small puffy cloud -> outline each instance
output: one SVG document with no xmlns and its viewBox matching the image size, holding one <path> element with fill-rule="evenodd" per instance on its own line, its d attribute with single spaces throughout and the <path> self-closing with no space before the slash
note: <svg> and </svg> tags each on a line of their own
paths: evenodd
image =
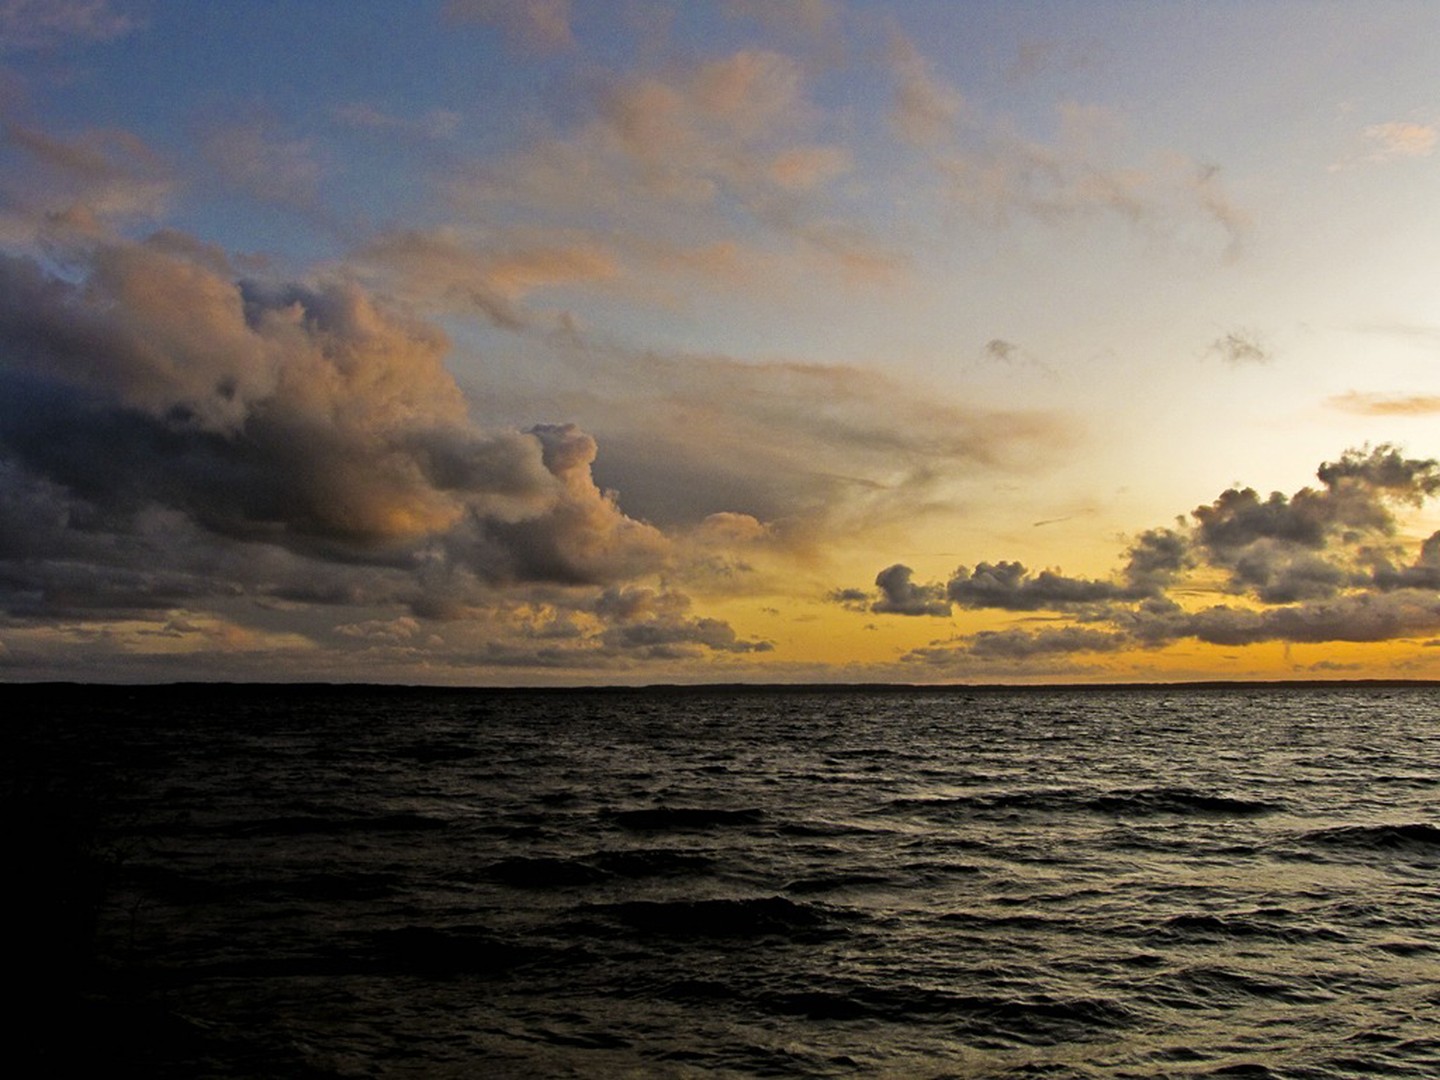
<svg viewBox="0 0 1440 1080">
<path fill-rule="evenodd" d="M 1142 597 L 1157 595 L 1183 572 L 1195 564 L 1189 537 L 1178 529 L 1156 528 L 1140 533 L 1127 552 L 1128 558 L 1123 571 L 1123 579 L 1130 585 L 1133 592 Z"/>
<path fill-rule="evenodd" d="M 1144 588 L 1098 580 L 1068 577 L 1056 571 L 1046 570 L 1033 574 L 1018 562 L 1002 561 L 995 564 L 982 562 L 972 570 L 961 566 L 946 585 L 946 594 L 951 601 L 965 608 L 986 608 L 1019 611 L 1064 610 L 1080 606 L 1125 599 L 1134 599 L 1146 592 Z"/>
<path fill-rule="evenodd" d="M 910 567 L 896 563 L 877 574 L 875 583 L 881 594 L 881 598 L 870 606 L 873 612 L 881 614 L 949 616 L 951 607 L 950 600 L 946 597 L 944 587 L 937 583 L 918 585 L 911 580 L 913 572 Z"/>
<path fill-rule="evenodd" d="M 1253 331 L 1243 330 L 1236 330 L 1223 335 L 1212 342 L 1207 349 L 1207 355 L 1214 356 L 1226 363 L 1235 366 L 1250 364 L 1264 364 L 1273 360 L 1273 355 L 1264 345 Z"/>
<path fill-rule="evenodd" d="M 1011 342 L 996 338 L 987 342 L 983 350 L 985 355 L 989 359 L 1007 363 L 1012 362 L 1020 353 L 1019 346 Z"/>
</svg>

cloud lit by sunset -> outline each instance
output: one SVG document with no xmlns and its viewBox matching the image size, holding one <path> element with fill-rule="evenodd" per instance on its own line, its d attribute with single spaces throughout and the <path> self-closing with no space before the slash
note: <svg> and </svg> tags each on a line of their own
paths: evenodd
<svg viewBox="0 0 1440 1080">
<path fill-rule="evenodd" d="M 858 681 L 1003 683 L 1333 677 L 1440 678 L 1440 307 L 1435 300 L 1439 10 L 1427 4 L 667 3 L 633 0 L 242 5 L 32 0 L 0 6 L 0 666 L 8 680 L 352 680 L 471 684 Z"/>
</svg>

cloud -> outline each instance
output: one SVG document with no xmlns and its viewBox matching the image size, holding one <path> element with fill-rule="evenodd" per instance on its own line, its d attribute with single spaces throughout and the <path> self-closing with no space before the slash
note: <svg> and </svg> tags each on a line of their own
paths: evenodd
<svg viewBox="0 0 1440 1080">
<path fill-rule="evenodd" d="M 565 361 L 545 390 L 552 406 L 581 420 L 606 448 L 596 468 L 604 483 L 622 490 L 633 513 L 662 525 L 692 525 L 717 512 L 737 512 L 780 527 L 775 536 L 816 541 L 839 535 L 857 536 L 889 523 L 913 520 L 955 505 L 961 491 L 998 471 L 1023 473 L 1068 444 L 1074 435 L 1064 419 L 1043 412 L 1001 411 L 952 404 L 886 375 L 853 367 L 782 362 L 749 363 L 722 356 L 670 355 L 556 342 L 551 351 Z M 556 384 L 571 385 L 578 379 L 584 388 L 558 394 Z"/>
<path fill-rule="evenodd" d="M 793 58 L 768 49 L 746 49 L 684 68 L 673 67 L 661 73 L 597 78 L 577 106 L 580 118 L 569 130 L 537 141 L 504 159 L 455 169 L 445 185 L 456 211 L 473 220 L 492 220 L 499 206 L 520 209 L 625 246 L 633 259 L 671 257 L 728 243 L 730 254 L 773 258 L 777 250 L 799 252 L 850 277 L 867 280 L 891 276 L 903 262 L 877 244 L 845 213 L 833 187 L 852 167 L 850 151 L 828 140 L 807 138 L 820 116 L 807 97 L 803 68 Z M 754 238 L 742 244 L 733 241 L 738 233 Z"/>
<path fill-rule="evenodd" d="M 557 285 L 606 281 L 620 272 L 615 258 L 600 246 L 562 237 L 548 243 L 544 237 L 468 237 L 453 228 L 424 231 L 411 230 L 384 232 L 357 249 L 347 262 L 347 269 L 424 309 L 481 312 L 496 326 L 517 331 L 532 324 L 532 318 L 520 302 L 534 291 Z"/>
<path fill-rule="evenodd" d="M 1115 114 L 1100 106 L 1064 101 L 1055 108 L 1058 134 L 1048 141 L 1025 137 L 1012 118 L 987 114 L 967 104 L 959 91 L 934 75 L 930 65 L 913 43 L 900 39 L 891 46 L 890 61 L 896 88 L 892 122 L 898 138 L 916 148 L 941 182 L 944 194 L 955 204 L 999 225 L 1018 214 L 1054 223 L 1108 215 L 1161 234 L 1178 235 L 1202 223 L 1221 241 L 1227 257 L 1239 252 L 1250 227 L 1249 215 L 1227 195 L 1220 167 L 1173 150 L 1155 154 L 1143 162 L 1127 161 L 1122 154 L 1124 131 Z"/>
<path fill-rule="evenodd" d="M 823 41 L 827 33 L 836 26 L 840 14 L 832 0 L 723 0 L 723 10 L 732 17 L 744 17 L 756 21 L 769 33 L 798 33 L 812 40 Z"/>
<path fill-rule="evenodd" d="M 98 234 L 117 224 L 156 217 L 166 208 L 177 185 L 172 170 L 162 157 L 140 138 L 123 130 L 90 129 L 63 139 L 16 123 L 5 127 L 5 142 L 19 152 L 0 176 L 6 215 L 18 216 L 27 223 L 14 231 L 25 233 L 31 241 L 38 230 Z"/>
<path fill-rule="evenodd" d="M 1320 486 L 1262 498 L 1251 488 L 1232 487 L 1173 528 L 1151 529 L 1131 542 L 1123 568 L 1111 579 L 1074 578 L 1049 570 L 1033 573 L 1014 560 L 960 567 L 943 586 L 945 600 L 965 608 L 1052 614 L 1075 624 L 1036 631 L 1017 628 L 973 634 L 910 653 L 910 662 L 943 663 L 946 657 L 1021 660 L 1064 653 L 1104 653 L 1127 647 L 1156 649 L 1186 638 L 1226 647 L 1273 641 L 1312 643 L 1331 641 L 1376 642 L 1433 634 L 1440 625 L 1440 532 L 1428 537 L 1410 562 L 1397 538 L 1397 511 L 1417 507 L 1440 492 L 1440 461 L 1405 457 L 1397 447 L 1383 445 L 1352 450 L 1316 469 Z M 915 585 L 906 566 L 882 570 L 874 613 L 949 615 L 948 606 L 926 606 L 940 595 L 941 584 Z M 1210 591 L 1218 572 L 1239 603 L 1187 609 L 1173 597 Z M 858 596 L 848 589 L 830 598 L 855 610 Z"/>
<path fill-rule="evenodd" d="M 512 45 L 521 49 L 548 52 L 571 48 L 575 45 L 571 22 L 572 13 L 570 0 L 447 0 L 443 12 L 445 18 L 454 22 L 478 22 L 491 25 L 501 30 Z"/>
<path fill-rule="evenodd" d="M 987 358 L 1007 363 L 1011 362 L 1020 354 L 1020 347 L 1014 343 L 996 338 L 987 342 L 984 348 L 984 353 Z"/>
<path fill-rule="evenodd" d="M 396 116 L 363 102 L 350 102 L 333 108 L 331 114 L 336 121 L 348 127 L 387 136 L 398 135 L 429 140 L 447 140 L 454 137 L 463 119 L 462 113 L 446 109 L 433 109 L 416 118 Z"/>
<path fill-rule="evenodd" d="M 688 598 L 672 593 L 631 587 L 625 590 L 608 590 L 596 603 L 597 612 L 611 616 L 614 620 L 599 638 L 607 649 L 649 657 L 676 658 L 696 655 L 695 647 L 700 646 L 716 652 L 737 653 L 767 652 L 774 648 L 770 642 L 741 640 L 727 623 L 711 618 L 694 618 L 686 614 L 689 604 Z"/>
<path fill-rule="evenodd" d="M 1055 571 L 1046 570 L 1034 575 L 1018 562 L 1002 561 L 995 564 L 981 562 L 972 571 L 960 566 L 945 588 L 948 598 L 963 607 L 999 609 L 1017 611 L 1061 610 L 1074 606 L 1124 598 L 1127 593 L 1122 587 L 1108 582 L 1067 577 Z"/>
<path fill-rule="evenodd" d="M 957 91 L 936 77 L 929 62 L 910 41 L 898 36 L 891 41 L 889 58 L 896 84 L 892 122 L 899 136 L 910 143 L 922 146 L 943 144 L 953 137 L 957 125 L 966 112 L 965 100 Z"/>
<path fill-rule="evenodd" d="M 444 535 L 489 579 L 596 580 L 659 557 L 665 545 L 658 532 L 628 518 L 590 479 L 594 440 L 567 425 L 485 434 L 468 423 L 464 398 L 441 362 L 448 343 L 437 330 L 384 309 L 354 286 L 236 283 L 213 269 L 146 244 L 111 243 L 95 248 L 82 283 L 52 277 L 35 262 L 14 258 L 0 261 L 0 342 L 5 352 L 0 438 L 12 462 L 110 514 L 130 513 L 151 505 L 173 508 L 215 534 L 361 558 L 402 558 L 411 546 Z"/>
<path fill-rule="evenodd" d="M 1409 121 L 1391 121 L 1368 126 L 1363 130 L 1362 135 L 1371 147 L 1364 160 L 1375 162 L 1382 162 L 1408 158 L 1427 157 L 1433 154 L 1440 139 L 1440 130 L 1432 125 Z"/>
<path fill-rule="evenodd" d="M 30 49 L 54 47 L 67 41 L 88 42 L 103 42 L 122 36 L 135 27 L 134 18 L 115 10 L 109 0 L 3 0 L 0 4 L 0 49 Z"/>
<path fill-rule="evenodd" d="M 1196 611 L 1137 611 L 1129 623 L 1117 620 L 1135 640 L 1153 646 L 1183 638 L 1191 638 L 1214 645 L 1239 646 L 1271 641 L 1301 643 L 1344 642 L 1379 642 L 1434 633 L 1440 626 L 1440 598 L 1432 591 L 1409 590 L 1382 594 L 1359 593 L 1318 602 L 1255 610 L 1219 605 Z"/>
<path fill-rule="evenodd" d="M 902 564 L 895 564 L 881 571 L 877 576 L 875 583 L 882 596 L 871 607 L 872 612 L 885 614 L 946 616 L 950 614 L 951 605 L 942 587 L 934 584 L 921 586 L 912 582 L 912 569 Z"/>
<path fill-rule="evenodd" d="M 270 122 L 257 120 L 221 127 L 211 131 L 202 140 L 202 153 L 224 184 L 266 202 L 293 208 L 307 208 L 315 206 L 323 173 L 314 145 L 310 140 L 290 138 L 278 133 Z"/>
<path fill-rule="evenodd" d="M 1233 366 L 1245 364 L 1265 364 L 1273 359 L 1271 352 L 1263 345 L 1254 332 L 1246 330 L 1237 330 L 1228 333 L 1214 340 L 1207 349 L 1207 355 L 1212 355 Z"/>
<path fill-rule="evenodd" d="M 1079 627 L 1064 628 L 1029 632 L 1016 630 L 996 631 L 983 631 L 965 638 L 970 654 L 982 658 L 996 658 L 1010 660 L 1025 660 L 1033 657 L 1082 652 L 1112 652 L 1127 647 L 1130 643 L 1124 635 Z"/>
<path fill-rule="evenodd" d="M 145 242 L 102 240 L 69 250 L 64 277 L 29 258 L 0 257 L 0 610 L 11 660 L 23 656 L 33 672 L 84 655 L 103 667 L 118 657 L 178 649 L 212 673 L 267 674 L 261 659 L 281 649 L 354 677 L 474 664 L 579 669 L 762 653 L 771 643 L 743 637 L 722 620 L 689 613 L 689 596 L 656 582 L 702 551 L 737 551 L 768 540 L 767 526 L 740 513 L 713 514 L 680 540 L 624 512 L 616 494 L 595 483 L 596 439 L 570 422 L 489 431 L 476 426 L 443 360 L 449 345 L 442 332 L 343 279 L 299 282 L 238 280 L 216 251 L 168 232 Z"/>
<path fill-rule="evenodd" d="M 1385 395 L 1352 391 L 1345 394 L 1330 397 L 1326 403 L 1331 407 L 1346 412 L 1369 416 L 1422 416 L 1440 413 L 1440 395 Z"/>
</svg>

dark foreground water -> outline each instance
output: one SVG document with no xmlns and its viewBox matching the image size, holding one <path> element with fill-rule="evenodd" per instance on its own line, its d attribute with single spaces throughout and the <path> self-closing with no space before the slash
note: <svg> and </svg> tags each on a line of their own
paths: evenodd
<svg viewBox="0 0 1440 1080">
<path fill-rule="evenodd" d="M 46 1073 L 67 1063 L 151 1076 L 648 1077 L 1440 1077 L 1440 691 L 1420 689 L 516 693 L 310 689 L 47 689 L 27 698 L 9 688 L 3 734 L 11 860 L 8 982 L 24 996 L 6 1051 Z"/>
</svg>

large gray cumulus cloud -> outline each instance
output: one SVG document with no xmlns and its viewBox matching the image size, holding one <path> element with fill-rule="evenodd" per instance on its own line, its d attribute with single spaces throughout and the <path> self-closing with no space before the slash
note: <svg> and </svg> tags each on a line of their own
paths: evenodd
<svg viewBox="0 0 1440 1080">
<path fill-rule="evenodd" d="M 741 641 L 725 623 L 664 612 L 620 620 L 585 596 L 659 574 L 669 563 L 673 542 L 655 527 L 630 517 L 592 479 L 596 440 L 570 423 L 485 432 L 470 421 L 464 397 L 442 361 L 449 346 L 443 334 L 344 281 L 300 283 L 238 281 L 222 255 L 166 233 L 145 242 L 93 240 L 67 254 L 63 270 L 30 257 L 0 257 L 0 602 L 11 618 L 42 619 L 90 613 L 114 617 L 249 596 L 282 604 L 407 605 L 415 615 L 455 619 L 489 597 L 494 604 L 537 603 L 583 615 L 592 652 L 749 651 L 762 645 Z"/>
</svg>

